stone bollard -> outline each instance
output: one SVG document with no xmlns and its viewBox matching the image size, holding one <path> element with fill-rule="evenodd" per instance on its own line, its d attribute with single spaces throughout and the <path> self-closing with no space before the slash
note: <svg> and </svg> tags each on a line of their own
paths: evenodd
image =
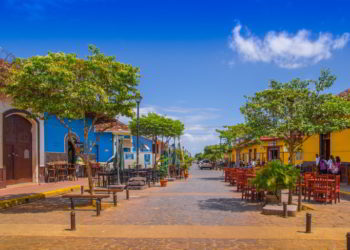
<svg viewBox="0 0 350 250">
<path fill-rule="evenodd" d="M 283 202 L 283 216 L 284 218 L 288 218 L 288 212 L 287 203 L 285 202 Z"/>
<path fill-rule="evenodd" d="M 81 193 L 83 196 L 84 192 L 84 186 L 82 184 L 81 189 Z"/>
<path fill-rule="evenodd" d="M 346 236 L 347 240 L 347 250 L 350 250 L 350 232 L 348 232 Z"/>
<path fill-rule="evenodd" d="M 129 189 L 127 187 L 126 192 L 126 199 L 129 200 Z"/>
<path fill-rule="evenodd" d="M 71 231 L 75 231 L 76 229 L 76 221 L 75 212 L 73 211 L 71 211 Z"/>
<path fill-rule="evenodd" d="M 117 195 L 114 191 L 113 193 L 113 200 L 114 206 L 117 206 Z"/>
<path fill-rule="evenodd" d="M 100 216 L 101 204 L 101 202 L 98 198 L 96 201 L 96 216 Z"/>
<path fill-rule="evenodd" d="M 306 216 L 306 233 L 311 233 L 311 227 L 312 219 L 312 215 L 309 213 L 307 213 Z"/>
<path fill-rule="evenodd" d="M 301 188 L 302 190 L 301 182 L 301 178 L 299 175 L 299 185 L 298 200 L 298 212 L 302 211 L 301 210 L 301 196 L 302 192 Z"/>
</svg>

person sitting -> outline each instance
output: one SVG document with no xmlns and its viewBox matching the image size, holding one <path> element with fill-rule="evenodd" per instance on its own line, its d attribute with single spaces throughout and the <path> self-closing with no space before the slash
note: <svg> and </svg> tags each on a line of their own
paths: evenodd
<svg viewBox="0 0 350 250">
<path fill-rule="evenodd" d="M 327 162 L 327 173 L 332 173 L 332 169 L 334 168 L 335 160 L 332 154 Z"/>
<path fill-rule="evenodd" d="M 327 162 L 323 159 L 323 155 L 322 157 L 321 155 L 319 165 L 320 173 L 323 174 L 327 174 Z"/>
<path fill-rule="evenodd" d="M 331 170 L 330 168 L 331 173 L 336 175 L 340 174 L 340 167 L 341 161 L 339 156 L 337 156 L 334 165 L 333 163 Z"/>
</svg>

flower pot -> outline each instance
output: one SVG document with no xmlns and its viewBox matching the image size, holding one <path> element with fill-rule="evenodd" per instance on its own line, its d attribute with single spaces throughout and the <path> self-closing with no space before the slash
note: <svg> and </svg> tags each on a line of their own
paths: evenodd
<svg viewBox="0 0 350 250">
<path fill-rule="evenodd" d="M 189 175 L 188 173 L 185 173 L 184 176 L 185 179 L 187 179 Z"/>
<path fill-rule="evenodd" d="M 166 187 L 167 185 L 168 180 L 160 180 L 161 187 Z"/>
</svg>

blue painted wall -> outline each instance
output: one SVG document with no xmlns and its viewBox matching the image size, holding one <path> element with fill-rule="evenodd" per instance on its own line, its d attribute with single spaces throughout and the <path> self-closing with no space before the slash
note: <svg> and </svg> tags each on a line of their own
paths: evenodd
<svg viewBox="0 0 350 250">
<path fill-rule="evenodd" d="M 51 152 L 64 153 L 64 139 L 68 132 L 68 129 L 63 126 L 58 119 L 54 116 L 50 116 L 44 121 L 45 127 L 45 152 Z M 96 133 L 92 130 L 89 134 L 89 145 L 92 145 L 95 141 L 97 145 L 93 148 L 92 153 L 96 155 L 98 161 L 107 161 L 113 154 L 113 143 L 112 139 L 113 137 L 112 133 Z M 73 132 L 79 137 L 79 140 L 82 144 L 84 141 L 84 124 L 83 120 L 67 120 L 66 118 L 65 123 L 71 127 Z M 95 140 L 97 135 L 99 136 L 99 142 Z M 92 121 L 90 118 L 87 123 L 90 125 Z"/>
<path fill-rule="evenodd" d="M 140 145 L 140 152 L 152 152 L 152 140 L 149 139 L 144 137 L 140 136 L 139 147 Z M 137 141 L 137 137 L 135 136 L 133 136 L 132 141 L 133 148 L 132 149 L 133 152 L 136 152 L 137 144 L 136 146 Z M 148 146 L 149 150 L 146 149 L 146 148 L 142 146 L 143 144 Z"/>
<path fill-rule="evenodd" d="M 113 134 L 111 133 L 98 133 L 96 134 L 100 137 L 100 141 L 98 142 L 99 148 L 99 157 L 98 161 L 102 162 L 106 162 L 109 158 L 113 156 Z"/>
</svg>

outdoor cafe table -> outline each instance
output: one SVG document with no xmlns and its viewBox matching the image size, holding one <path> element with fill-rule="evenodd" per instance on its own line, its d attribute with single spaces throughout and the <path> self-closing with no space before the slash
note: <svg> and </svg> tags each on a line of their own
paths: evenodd
<svg viewBox="0 0 350 250">
<path fill-rule="evenodd" d="M 147 174 L 150 172 L 142 170 L 139 170 L 137 171 L 132 172 L 132 174 L 135 178 L 135 176 L 147 177 Z"/>
<path fill-rule="evenodd" d="M 98 186 L 100 186 L 101 182 L 101 176 L 102 178 L 102 186 L 108 186 L 113 184 L 113 179 L 115 175 L 115 173 L 103 172 L 98 172 Z"/>
<path fill-rule="evenodd" d="M 317 182 L 320 178 L 308 178 L 309 179 L 306 179 L 307 192 L 305 191 L 304 201 L 306 200 L 306 196 L 307 194 L 308 198 L 309 203 L 311 199 L 311 194 L 312 188 L 316 181 Z M 335 185 L 335 179 L 326 178 L 324 179 L 321 178 L 323 181 L 327 181 L 328 182 L 333 184 L 331 185 Z"/>
<path fill-rule="evenodd" d="M 64 161 L 54 161 L 56 162 L 51 162 L 47 163 L 48 166 L 55 169 L 56 171 L 56 180 L 59 180 L 59 176 L 60 178 L 62 175 L 61 176 L 62 171 L 68 172 L 67 168 L 68 162 Z M 65 178 L 65 175 L 63 175 L 64 178 L 63 179 Z"/>
</svg>

